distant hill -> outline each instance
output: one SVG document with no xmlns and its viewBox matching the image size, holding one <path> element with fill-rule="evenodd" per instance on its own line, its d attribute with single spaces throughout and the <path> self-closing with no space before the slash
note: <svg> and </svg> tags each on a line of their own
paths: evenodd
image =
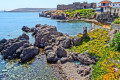
<svg viewBox="0 0 120 80">
<path fill-rule="evenodd" d="M 49 11 L 56 10 L 56 8 L 17 8 L 19 9 L 15 9 L 8 12 L 38 12 L 45 11 Z"/>
</svg>

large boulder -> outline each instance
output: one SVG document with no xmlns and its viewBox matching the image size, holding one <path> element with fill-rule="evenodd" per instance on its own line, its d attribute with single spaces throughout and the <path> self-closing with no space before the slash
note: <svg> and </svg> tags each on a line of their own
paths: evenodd
<svg viewBox="0 0 120 80">
<path fill-rule="evenodd" d="M 27 61 L 33 58 L 33 57 L 39 53 L 39 48 L 33 46 L 29 46 L 31 47 L 24 48 L 20 56 L 21 61 L 22 63 Z"/>
<path fill-rule="evenodd" d="M 69 48 L 71 44 L 71 39 L 69 37 L 67 38 L 59 44 L 61 45 L 61 46 L 65 48 Z"/>
<path fill-rule="evenodd" d="M 16 39 L 20 40 L 29 40 L 29 36 L 23 33 L 23 34 Z"/>
<path fill-rule="evenodd" d="M 73 55 L 72 56 L 75 61 L 80 61 L 82 65 L 83 64 L 88 65 L 92 64 L 96 64 L 97 59 L 94 57 L 94 58 L 89 55 L 87 50 L 86 52 L 79 54 L 73 53 Z"/>
<path fill-rule="evenodd" d="M 82 28 L 84 29 L 83 32 L 83 38 L 88 38 L 87 29 L 87 27 Z"/>
<path fill-rule="evenodd" d="M 2 44 L 8 41 L 6 39 L 2 39 L 1 41 L 0 39 L 0 44 Z"/>
<path fill-rule="evenodd" d="M 23 25 L 22 30 L 26 32 L 30 32 L 31 30 L 29 27 L 25 26 L 24 27 Z"/>
<path fill-rule="evenodd" d="M 35 46 L 43 48 L 49 44 L 50 42 L 49 41 L 54 37 L 56 36 L 52 36 L 57 34 L 57 30 L 56 27 L 50 26 L 45 26 L 43 27 L 38 28 L 38 31 L 35 37 Z"/>
<path fill-rule="evenodd" d="M 67 52 L 63 47 L 57 46 L 55 50 L 56 53 L 58 57 L 61 57 L 59 58 L 67 56 Z"/>
<path fill-rule="evenodd" d="M 76 36 L 75 35 L 72 39 L 72 42 L 74 46 L 78 45 L 81 41 L 81 38 Z"/>
<path fill-rule="evenodd" d="M 48 51 L 47 54 L 46 58 L 47 56 L 47 62 L 52 63 L 54 63 L 58 61 L 58 59 L 56 53 L 53 51 Z"/>
<path fill-rule="evenodd" d="M 51 17 L 52 19 L 56 19 L 65 20 L 66 18 L 66 14 L 60 13 L 62 14 L 57 14 L 53 13 L 52 15 L 51 13 Z"/>
<path fill-rule="evenodd" d="M 13 59 L 11 58 L 15 57 L 16 53 L 16 50 L 21 47 L 26 43 L 28 43 L 28 41 L 24 40 L 22 41 L 16 42 L 12 44 L 10 43 L 12 45 L 9 46 L 8 44 L 8 47 L 7 47 L 1 52 L 3 56 L 4 59 Z"/>
</svg>

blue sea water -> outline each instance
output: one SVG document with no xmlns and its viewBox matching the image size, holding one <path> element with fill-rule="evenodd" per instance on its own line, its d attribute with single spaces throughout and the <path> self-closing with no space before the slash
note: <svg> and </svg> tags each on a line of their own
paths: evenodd
<svg viewBox="0 0 120 80">
<path fill-rule="evenodd" d="M 22 34 L 24 32 L 20 29 L 24 26 L 33 27 L 37 24 L 42 24 L 42 25 L 46 24 L 49 25 L 56 26 L 58 31 L 64 33 L 66 33 L 72 36 L 83 32 L 83 27 L 85 26 L 89 29 L 87 30 L 91 29 L 91 23 L 87 23 L 82 21 L 74 22 L 57 22 L 57 20 L 54 20 L 49 18 L 39 17 L 39 13 L 26 13 L 10 12 L 6 12 L 4 13 L 0 13 L 0 40 L 4 38 L 9 39 L 15 38 Z M 19 64 L 15 61 L 9 62 L 2 60 L 1 56 L 0 59 L 0 80 L 2 79 L 7 80 L 25 80 L 23 79 L 30 80 L 53 80 L 53 79 L 57 80 L 56 76 L 55 76 L 53 71 L 42 59 L 42 58 L 38 60 L 35 59 L 31 64 L 21 65 L 17 65 Z M 32 34 L 28 34 L 30 37 L 30 42 L 33 43 L 34 43 L 34 38 L 31 36 L 30 35 Z"/>
</svg>

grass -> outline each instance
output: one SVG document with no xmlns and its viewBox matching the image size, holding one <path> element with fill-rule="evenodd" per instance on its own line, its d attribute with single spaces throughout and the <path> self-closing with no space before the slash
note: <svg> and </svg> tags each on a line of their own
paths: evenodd
<svg viewBox="0 0 120 80">
<path fill-rule="evenodd" d="M 87 50 L 89 50 L 89 54 L 92 55 L 94 55 L 98 57 L 98 61 L 94 67 L 93 65 L 93 69 L 95 70 L 93 70 L 91 79 L 94 80 L 118 80 L 118 79 L 120 75 L 120 53 L 118 49 L 120 48 L 116 47 L 119 45 L 120 40 L 118 38 L 120 34 L 120 33 L 116 34 L 116 35 L 111 43 L 107 42 L 109 41 L 108 31 L 100 29 L 95 29 L 97 30 L 93 30 L 93 31 L 88 33 L 88 34 L 90 38 L 90 39 L 86 39 L 77 46 L 72 47 L 70 50 L 72 52 L 77 52 L 82 53 L 86 51 Z M 90 40 L 91 38 L 93 40 Z M 117 46 L 115 45 L 118 44 Z M 119 48 L 117 49 L 114 48 Z M 80 36 L 81 38 L 81 35 Z"/>
<path fill-rule="evenodd" d="M 120 16 L 118 17 L 114 20 L 113 24 L 120 24 Z"/>
<path fill-rule="evenodd" d="M 93 9 L 80 9 L 78 10 L 66 10 L 65 13 L 71 17 L 73 17 L 75 13 L 79 12 L 80 16 L 83 18 L 89 18 L 87 17 L 92 18 L 94 18 L 95 10 Z"/>
</svg>

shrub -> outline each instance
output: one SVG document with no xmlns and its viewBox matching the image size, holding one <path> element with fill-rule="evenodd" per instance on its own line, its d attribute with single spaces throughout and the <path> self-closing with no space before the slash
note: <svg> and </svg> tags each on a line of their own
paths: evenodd
<svg viewBox="0 0 120 80">
<path fill-rule="evenodd" d="M 119 50 L 120 48 L 120 32 L 116 34 L 115 35 L 110 44 L 113 50 Z"/>
</svg>

